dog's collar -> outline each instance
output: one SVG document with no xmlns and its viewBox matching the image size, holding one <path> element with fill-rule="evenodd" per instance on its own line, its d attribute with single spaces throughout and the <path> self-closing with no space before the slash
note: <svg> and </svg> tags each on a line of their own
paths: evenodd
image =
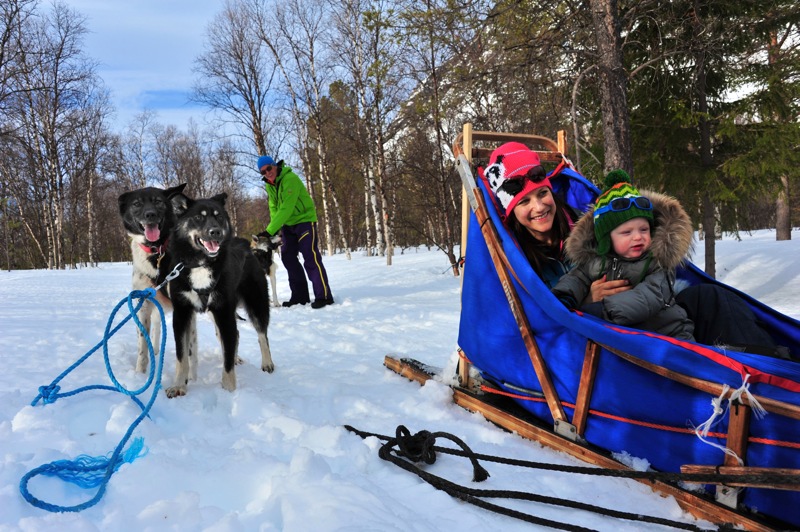
<svg viewBox="0 0 800 532">
<path fill-rule="evenodd" d="M 149 254 L 156 254 L 163 255 L 166 250 L 167 242 L 165 239 L 164 243 L 159 246 L 153 246 L 142 243 L 139 243 L 140 248 L 144 251 Z"/>
</svg>

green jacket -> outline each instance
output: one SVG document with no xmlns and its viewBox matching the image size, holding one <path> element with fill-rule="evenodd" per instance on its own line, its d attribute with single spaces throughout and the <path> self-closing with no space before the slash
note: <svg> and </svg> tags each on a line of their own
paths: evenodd
<svg viewBox="0 0 800 532">
<path fill-rule="evenodd" d="M 285 224 L 290 226 L 305 222 L 317 222 L 317 216 L 314 203 L 301 179 L 287 166 L 280 166 L 280 172 L 276 179 L 275 184 L 266 183 L 265 188 L 268 195 L 268 200 L 270 215 L 270 222 L 266 229 L 271 235 L 276 235 Z"/>
</svg>

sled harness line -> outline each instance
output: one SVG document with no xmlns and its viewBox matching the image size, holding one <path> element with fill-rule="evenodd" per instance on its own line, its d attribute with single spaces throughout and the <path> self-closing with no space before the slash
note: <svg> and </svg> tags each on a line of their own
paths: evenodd
<svg viewBox="0 0 800 532">
<path fill-rule="evenodd" d="M 661 518 L 613 510 L 570 500 L 516 491 L 475 489 L 459 485 L 425 471 L 414 464 L 420 462 L 430 465 L 436 461 L 436 452 L 469 458 L 473 465 L 473 481 L 478 482 L 485 480 L 490 475 L 477 461 L 482 460 L 534 469 L 600 476 L 671 482 L 682 481 L 696 483 L 747 481 L 751 483 L 794 484 L 800 481 L 797 476 L 789 477 L 766 474 L 752 475 L 731 475 L 696 473 L 692 474 L 646 471 L 619 470 L 580 466 L 567 466 L 500 457 L 473 452 L 461 439 L 444 432 L 431 432 L 423 430 L 412 436 L 406 426 L 398 426 L 394 437 L 362 431 L 346 424 L 345 428 L 363 438 L 375 437 L 385 442 L 379 450 L 379 456 L 410 472 L 414 473 L 434 487 L 476 506 L 531 523 L 568 531 L 585 531 L 589 529 L 578 526 L 561 523 L 538 517 L 485 501 L 480 498 L 504 498 L 529 501 L 588 511 L 615 518 L 653 523 L 680 529 L 697 531 L 708 529 L 689 524 Z M 456 443 L 462 449 L 456 449 L 434 445 L 436 438 L 446 438 Z M 717 530 L 729 530 L 728 525 L 723 525 Z"/>
<path fill-rule="evenodd" d="M 123 450 L 134 430 L 145 417 L 149 417 L 149 412 L 158 394 L 163 368 L 163 355 L 166 343 L 166 326 L 163 309 L 156 299 L 157 291 L 169 281 L 178 276 L 183 267 L 180 263 L 158 287 L 133 291 L 116 305 L 108 320 L 103 339 L 48 385 L 40 387 L 38 396 L 30 404 L 35 407 L 41 398 L 43 405 L 53 403 L 59 398 L 72 396 L 87 390 L 98 389 L 116 391 L 129 396 L 143 410 L 132 423 L 110 456 L 101 457 L 79 456 L 74 460 L 59 460 L 42 465 L 26 473 L 20 481 L 20 491 L 25 500 L 34 506 L 52 512 L 79 512 L 96 504 L 103 496 L 111 476 L 125 463 L 129 463 L 146 454 L 143 438 L 135 438 L 127 450 Z M 115 377 L 109 361 L 108 340 L 131 318 L 146 339 L 150 358 L 148 379 L 138 390 L 127 390 Z M 35 497 L 28 490 L 28 482 L 37 475 L 54 476 L 85 489 L 99 487 L 94 497 L 85 502 L 71 506 L 62 506 L 49 503 Z M 86 386 L 61 394 L 59 382 L 98 350 L 102 345 L 106 369 L 114 386 L 100 385 Z M 148 299 L 153 303 L 161 315 L 161 341 L 159 355 L 157 360 L 148 332 L 138 318 L 137 313 Z M 127 302 L 129 315 L 111 330 L 115 317 L 121 306 Z M 146 391 L 153 384 L 151 397 L 146 405 L 136 397 Z"/>
</svg>

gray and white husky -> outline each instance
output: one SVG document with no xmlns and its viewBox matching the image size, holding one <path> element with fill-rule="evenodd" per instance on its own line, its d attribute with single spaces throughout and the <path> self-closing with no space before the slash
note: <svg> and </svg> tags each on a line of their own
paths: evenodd
<svg viewBox="0 0 800 532">
<path fill-rule="evenodd" d="M 148 187 L 126 192 L 120 195 L 118 199 L 119 212 L 126 230 L 131 240 L 131 246 L 133 269 L 132 284 L 133 290 L 142 290 L 158 286 L 159 268 L 169 263 L 167 256 L 167 247 L 176 219 L 171 200 L 182 193 L 186 183 L 166 189 Z M 149 335 L 152 328 L 152 344 L 156 351 L 160 345 L 160 333 L 161 325 L 160 316 L 155 306 L 148 300 L 142 306 L 136 315 Z M 139 330 L 136 367 L 136 371 L 143 373 L 147 371 L 149 359 L 147 344 L 144 335 Z M 171 311 L 172 306 L 164 288 L 157 295 L 157 299 L 165 312 Z"/>
</svg>

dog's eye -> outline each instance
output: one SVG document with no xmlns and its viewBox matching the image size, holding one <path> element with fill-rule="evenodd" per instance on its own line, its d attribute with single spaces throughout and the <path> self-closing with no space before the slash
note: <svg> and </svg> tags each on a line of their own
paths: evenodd
<svg viewBox="0 0 800 532">
<path fill-rule="evenodd" d="M 204 217 L 202 214 L 196 214 L 194 217 L 197 222 L 199 222 L 203 221 Z"/>
</svg>

